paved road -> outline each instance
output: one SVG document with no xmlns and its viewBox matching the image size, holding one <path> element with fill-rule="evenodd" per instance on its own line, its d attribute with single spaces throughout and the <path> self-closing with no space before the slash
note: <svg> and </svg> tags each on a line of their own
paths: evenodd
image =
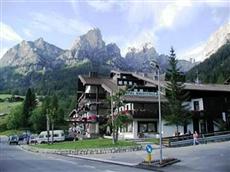
<svg viewBox="0 0 230 172">
<path fill-rule="evenodd" d="M 0 172 L 79 172 L 87 172 L 91 171 L 98 172 L 125 172 L 129 171 L 136 172 L 145 171 L 147 170 L 138 169 L 134 168 L 115 165 L 103 163 L 77 159 L 71 158 L 55 155 L 40 154 L 28 152 L 21 150 L 19 146 L 13 145 L 9 145 L 6 143 L 6 139 L 1 138 L 0 149 Z"/>
<path fill-rule="evenodd" d="M 195 146 L 191 146 L 175 148 L 163 148 L 163 157 L 168 158 L 172 157 L 173 158 L 177 158 L 181 160 L 181 162 L 166 167 L 160 170 L 167 172 L 230 172 L 230 141 L 225 142 L 213 143 L 206 144 L 202 144 Z M 90 157 L 101 159 L 108 159 L 114 161 L 119 161 L 131 163 L 138 163 L 142 161 L 146 156 L 146 151 L 138 151 L 136 152 L 127 152 L 116 154 L 103 154 L 91 155 Z M 159 149 L 153 149 L 153 157 L 158 160 L 159 157 Z"/>
</svg>

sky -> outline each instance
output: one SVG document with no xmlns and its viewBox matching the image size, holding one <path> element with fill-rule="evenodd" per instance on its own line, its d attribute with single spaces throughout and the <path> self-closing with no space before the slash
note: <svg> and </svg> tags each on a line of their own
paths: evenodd
<svg viewBox="0 0 230 172">
<path fill-rule="evenodd" d="M 10 48 L 24 40 L 33 41 L 41 37 L 46 41 L 63 49 L 69 49 L 77 37 L 85 33 L 92 28 L 99 28 L 106 44 L 113 42 L 120 47 L 123 57 L 130 47 L 140 48 L 146 43 L 152 44 L 158 53 L 169 54 L 170 47 L 173 46 L 179 59 L 183 57 L 186 53 L 191 52 L 196 53 L 205 43 L 213 32 L 214 32 L 223 25 L 230 22 L 230 1 L 222 0 L 162 0 L 160 1 L 154 0 L 64 0 L 0 0 L 1 10 L 0 18 L 1 30 L 0 36 L 1 40 L 0 57 Z"/>
</svg>

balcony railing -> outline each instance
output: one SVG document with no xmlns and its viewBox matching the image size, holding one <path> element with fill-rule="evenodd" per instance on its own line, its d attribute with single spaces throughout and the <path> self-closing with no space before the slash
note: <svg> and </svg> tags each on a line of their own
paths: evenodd
<svg viewBox="0 0 230 172">
<path fill-rule="evenodd" d="M 129 110 L 128 112 L 135 118 L 158 118 L 158 114 L 157 111 L 142 110 Z"/>
<path fill-rule="evenodd" d="M 124 94 L 130 96 L 152 96 L 157 97 L 158 93 L 157 95 L 157 92 L 140 92 L 132 91 L 128 91 Z"/>
<path fill-rule="evenodd" d="M 85 98 L 90 99 L 96 99 L 97 96 L 96 93 L 85 93 Z M 98 99 L 105 99 L 106 98 L 106 94 L 98 94 Z"/>
</svg>

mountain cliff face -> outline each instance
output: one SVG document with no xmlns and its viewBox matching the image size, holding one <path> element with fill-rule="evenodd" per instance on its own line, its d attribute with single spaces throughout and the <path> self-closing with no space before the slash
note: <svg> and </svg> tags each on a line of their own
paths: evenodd
<svg viewBox="0 0 230 172">
<path fill-rule="evenodd" d="M 196 61 L 203 61 L 208 58 L 213 54 L 218 51 L 218 49 L 227 43 L 230 42 L 230 23 L 228 23 L 222 26 L 216 31 L 210 35 L 209 39 L 201 46 L 195 49 L 197 50 L 191 50 L 191 53 L 188 54 L 183 57 L 187 59 L 193 58 L 191 59 L 196 59 Z"/>
<path fill-rule="evenodd" d="M 217 52 L 218 49 L 228 42 L 230 42 L 230 23 L 227 23 L 227 24 L 219 28 L 216 32 L 212 34 L 207 42 L 205 47 L 204 48 L 204 53 L 205 57 L 209 57 L 216 52 Z"/>
<path fill-rule="evenodd" d="M 38 39 L 33 42 L 31 41 L 22 41 L 21 43 L 10 49 L 7 52 L 0 61 L 0 67 L 17 67 L 17 72 L 21 73 L 26 74 L 32 71 L 37 71 L 44 70 L 42 71 L 52 70 L 56 68 L 61 68 L 65 66 L 75 66 L 83 61 L 87 60 L 91 62 L 93 65 L 98 67 L 102 65 L 110 68 L 124 70 L 142 72 L 151 72 L 150 61 L 151 58 L 155 59 L 159 63 L 164 73 L 168 65 L 168 56 L 164 55 L 159 55 L 156 51 L 152 45 L 146 44 L 141 49 L 131 48 L 130 51 L 126 54 L 125 58 L 121 56 L 120 50 L 118 46 L 114 43 L 110 43 L 106 45 L 102 38 L 102 35 L 99 29 L 96 28 L 89 31 L 85 34 L 77 38 L 74 42 L 72 46 L 69 50 L 63 50 L 53 45 L 46 42 L 41 38 Z M 190 62 L 186 62 L 188 67 Z M 184 69 L 189 69 L 189 67 Z"/>
<path fill-rule="evenodd" d="M 121 62 L 123 59 L 121 56 L 119 47 L 114 43 L 109 43 L 111 44 L 106 45 L 102 38 L 102 37 L 101 33 L 99 29 L 92 29 L 85 34 L 77 38 L 70 49 L 71 50 L 67 50 L 57 58 L 61 60 L 67 65 L 73 65 L 78 63 L 86 59 L 92 62 L 93 64 L 98 65 L 108 65 L 112 67 L 113 68 L 120 68 Z"/>
<path fill-rule="evenodd" d="M 3 67 L 16 67 L 19 73 L 23 73 L 33 71 L 38 71 L 44 69 L 52 69 L 61 65 L 61 61 L 56 60 L 56 58 L 64 52 L 63 50 L 53 45 L 46 42 L 41 38 L 39 38 L 33 42 L 31 41 L 23 41 L 19 44 L 8 50 L 5 55 L 1 58 L 0 62 L 0 66 Z"/>
</svg>

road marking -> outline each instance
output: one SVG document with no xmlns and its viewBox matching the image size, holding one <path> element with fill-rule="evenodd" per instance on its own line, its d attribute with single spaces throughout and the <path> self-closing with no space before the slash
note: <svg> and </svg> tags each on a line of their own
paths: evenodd
<svg viewBox="0 0 230 172">
<path fill-rule="evenodd" d="M 81 167 L 90 168 L 91 169 L 95 169 L 97 167 L 90 165 L 81 165 Z"/>
</svg>

